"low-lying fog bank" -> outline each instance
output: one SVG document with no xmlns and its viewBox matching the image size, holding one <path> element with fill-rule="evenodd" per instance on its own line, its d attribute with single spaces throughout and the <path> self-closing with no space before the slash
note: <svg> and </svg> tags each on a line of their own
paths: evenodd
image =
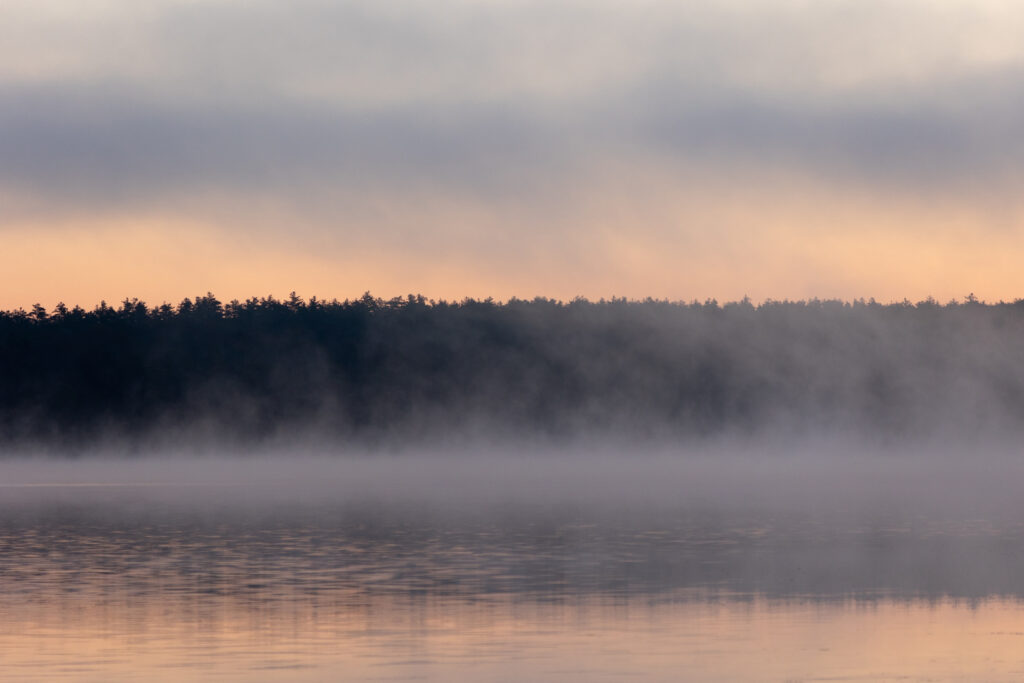
<svg viewBox="0 0 1024 683">
<path fill-rule="evenodd" d="M 1024 457 L 1012 443 L 979 450 L 978 446 L 872 449 L 824 441 L 791 446 L 719 444 L 688 448 L 517 450 L 407 451 L 400 453 L 267 452 L 198 456 L 180 452 L 151 453 L 148 457 L 118 457 L 96 454 L 83 458 L 11 457 L 0 461 L 0 500 L 29 500 L 107 498 L 129 495 L 172 504 L 202 502 L 256 507 L 266 504 L 374 503 L 408 505 L 425 504 L 438 509 L 510 504 L 577 505 L 589 508 L 680 507 L 691 509 L 792 510 L 824 515 L 905 514 L 1014 519 L 1024 513 L 1020 484 L 1024 479 Z"/>
<path fill-rule="evenodd" d="M 542 600 L 676 596 L 678 591 L 698 597 L 762 595 L 781 599 L 844 600 L 1024 597 L 1024 460 L 1009 447 L 985 452 L 842 450 L 833 446 L 750 450 L 715 448 L 691 451 L 424 452 L 389 455 L 275 453 L 202 457 L 165 453 L 139 458 L 17 458 L 0 461 L 0 572 L 24 595 L 45 601 L 69 586 L 99 595 L 218 596 L 264 610 L 268 598 L 320 595 L 362 604 L 376 595 L 429 596 L 513 594 Z"/>
</svg>

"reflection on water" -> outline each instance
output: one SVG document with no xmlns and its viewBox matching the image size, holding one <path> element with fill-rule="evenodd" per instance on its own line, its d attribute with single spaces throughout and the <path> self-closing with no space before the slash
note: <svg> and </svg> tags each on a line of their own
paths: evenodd
<svg viewBox="0 0 1024 683">
<path fill-rule="evenodd" d="M 221 504 L 215 491 L 189 497 L 171 490 L 128 487 L 76 487 L 49 491 L 10 489 L 0 492 L 0 669 L 4 680 L 340 680 L 680 680 L 787 680 L 842 679 L 1019 680 L 1024 672 L 1024 530 L 1019 524 L 877 515 L 829 522 L 796 512 L 730 511 L 635 505 L 497 504 L 466 509 L 429 505 L 305 503 Z"/>
</svg>

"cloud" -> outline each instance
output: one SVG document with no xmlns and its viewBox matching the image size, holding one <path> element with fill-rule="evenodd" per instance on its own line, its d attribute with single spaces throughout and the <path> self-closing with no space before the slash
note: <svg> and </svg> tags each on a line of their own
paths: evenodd
<svg viewBox="0 0 1024 683">
<path fill-rule="evenodd" d="M 675 88 L 664 82 L 645 83 L 567 106 L 556 115 L 525 102 L 516 107 L 460 103 L 445 105 L 402 104 L 372 110 L 281 99 L 245 105 L 197 101 L 167 102 L 122 87 L 0 86 L 0 184 L 7 190 L 58 204 L 142 203 L 213 191 L 241 196 L 258 192 L 301 204 L 311 201 L 309 190 L 327 186 L 355 191 L 431 191 L 477 201 L 537 201 L 555 185 L 569 185 L 589 167 L 627 158 L 656 159 L 666 165 L 720 172 L 766 169 L 821 178 L 837 184 L 917 192 L 1002 193 L 1019 192 L 1024 143 L 1024 80 L 1021 72 L 1011 71 L 969 83 L 934 84 L 914 96 L 869 92 L 837 102 L 778 101 L 745 93 Z"/>
<path fill-rule="evenodd" d="M 375 3 L 298 0 L 294 3 L 162 0 L 144 5 L 96 0 L 74 10 L 16 1 L 5 8 L 0 34 L 0 180 L 3 190 L 62 202 L 144 202 L 201 191 L 270 193 L 284 200 L 320 183 L 407 191 L 413 186 L 487 202 L 501 196 L 536 202 L 536 193 L 592 167 L 627 155 L 726 173 L 733 168 L 760 167 L 906 191 L 975 191 L 979 185 L 1017 191 L 1024 99 L 1024 49 L 1017 40 L 1024 13 L 1000 3 L 827 2 L 675 3 L 464 1 Z"/>
<path fill-rule="evenodd" d="M 1024 71 L 1016 68 L 964 78 L 950 78 L 903 89 L 869 88 L 823 98 L 780 98 L 742 93 L 705 91 L 692 98 L 692 91 L 659 84 L 634 97 L 620 99 L 619 128 L 632 134 L 640 143 L 684 162 L 779 168 L 825 178 L 837 184 L 885 188 L 894 191 L 956 191 L 970 194 L 983 185 L 1005 192 L 1019 190 L 1024 126 Z"/>
<path fill-rule="evenodd" d="M 0 91 L 0 183 L 33 194 L 94 200 L 106 197 L 148 198 L 215 187 L 230 191 L 288 192 L 297 185 L 327 180 L 352 186 L 406 184 L 416 179 L 465 187 L 503 185 L 524 168 L 556 162 L 542 158 L 551 147 L 550 131 L 495 108 L 466 108 L 453 112 L 408 108 L 370 113 L 272 102 L 246 107 L 227 107 L 197 103 L 166 104 L 117 88 L 46 87 L 12 87 Z"/>
<path fill-rule="evenodd" d="M 504 277 L 504 292 L 535 275 L 536 293 L 579 286 L 587 294 L 646 293 L 688 296 L 657 270 L 684 267 L 713 296 L 753 258 L 764 272 L 743 271 L 769 296 L 771 279 L 789 286 L 796 272 L 831 295 L 866 280 L 814 251 L 818 243 L 852 251 L 859 238 L 873 250 L 883 225 L 893 243 L 912 245 L 930 221 L 950 250 L 972 231 L 1019 253 L 1010 236 L 1020 225 L 1024 148 L 1024 11 L 1008 3 L 854 0 L 725 2 L 461 0 L 230 2 L 215 0 L 84 0 L 72 7 L 54 0 L 9 0 L 0 11 L 0 232 L 22 235 L 99 225 L 200 225 L 219 239 L 254 237 L 314 256 L 373 249 L 407 268 L 417 257 L 444 268 L 423 274 L 424 281 L 451 281 L 460 272 Z M 752 253 L 766 244 L 789 244 L 788 251 L 760 261 Z M 605 273 L 618 286 L 582 287 Z"/>
</svg>

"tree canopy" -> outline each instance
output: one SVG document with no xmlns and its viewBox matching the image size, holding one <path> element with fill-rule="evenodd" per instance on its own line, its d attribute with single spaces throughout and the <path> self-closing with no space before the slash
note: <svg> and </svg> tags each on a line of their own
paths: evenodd
<svg viewBox="0 0 1024 683">
<path fill-rule="evenodd" d="M 1020 430 L 1024 419 L 1024 302 L 985 304 L 970 296 L 962 302 L 782 301 L 725 303 L 573 299 L 428 301 L 420 295 L 384 300 L 369 295 L 347 301 L 266 297 L 223 303 L 209 293 L 171 305 L 150 306 L 136 298 L 86 309 L 64 305 L 0 312 L 0 443 L 85 444 L 107 438 L 143 439 L 171 433 L 248 443 L 292 434 L 342 441 L 477 433 L 504 438 L 565 438 L 606 433 L 672 439 L 767 430 L 843 430 L 901 436 L 944 430 Z"/>
</svg>

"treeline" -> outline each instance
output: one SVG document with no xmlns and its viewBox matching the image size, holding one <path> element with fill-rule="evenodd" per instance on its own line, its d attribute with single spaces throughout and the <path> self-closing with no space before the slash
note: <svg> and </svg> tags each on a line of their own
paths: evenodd
<svg viewBox="0 0 1024 683">
<path fill-rule="evenodd" d="M 845 431 L 887 437 L 1020 431 L 1024 426 L 1024 301 L 986 305 L 972 298 L 943 305 L 931 300 L 882 305 L 873 301 L 717 302 L 537 300 L 434 302 L 415 295 L 386 301 L 368 295 L 353 301 L 258 298 L 224 304 L 210 294 L 173 305 L 150 306 L 135 299 L 87 310 L 62 306 L 0 312 L 0 443 L 88 444 L 104 439 L 221 439 L 244 443 L 296 436 L 352 442 L 472 435 L 502 438 L 564 438 L 613 434 L 636 438 L 687 438 L 730 433 Z"/>
</svg>

